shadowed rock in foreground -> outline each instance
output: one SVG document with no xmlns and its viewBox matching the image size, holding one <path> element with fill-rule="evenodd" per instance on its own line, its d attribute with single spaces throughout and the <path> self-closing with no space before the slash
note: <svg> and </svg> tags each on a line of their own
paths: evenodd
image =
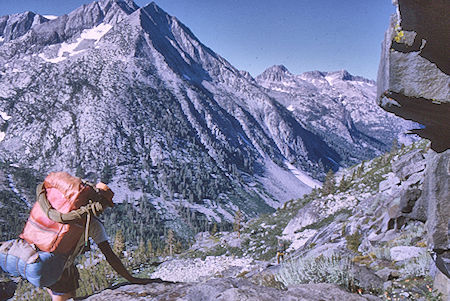
<svg viewBox="0 0 450 301">
<path fill-rule="evenodd" d="M 0 284 L 0 301 L 7 300 L 13 296 L 16 288 L 18 286 L 12 281 L 1 281 Z"/>
<path fill-rule="evenodd" d="M 450 65 L 448 58 L 448 50 L 450 46 L 450 20 L 446 15 L 450 8 L 450 1 L 440 0 L 436 1 L 416 0 L 399 0 L 395 2 L 398 7 L 398 14 L 393 15 L 383 43 L 377 83 L 378 89 L 378 103 L 384 109 L 406 119 L 416 121 L 425 127 L 412 131 L 424 138 L 431 140 L 433 151 L 442 152 L 450 147 L 450 79 L 449 75 Z"/>
<path fill-rule="evenodd" d="M 422 0 L 396 0 L 392 2 L 398 6 L 397 14 L 393 15 L 383 43 L 377 83 L 378 104 L 386 110 L 406 119 L 417 121 L 425 127 L 412 131 L 422 137 L 431 140 L 431 148 L 439 153 L 432 156 L 426 169 L 422 195 L 415 201 L 417 191 L 410 190 L 410 200 L 412 205 L 404 206 L 403 213 L 412 211 L 410 217 L 425 220 L 428 229 L 427 247 L 435 252 L 437 272 L 434 276 L 434 288 L 440 291 L 444 300 L 448 300 L 450 293 L 450 248 L 449 221 L 450 207 L 449 203 L 450 163 L 449 159 L 450 151 L 450 62 L 448 58 L 448 50 L 450 46 L 450 20 L 447 16 L 450 6 L 450 2 L 443 0 L 430 1 Z"/>
<path fill-rule="evenodd" d="M 290 300 L 317 301 L 340 300 L 352 301 L 381 300 L 373 296 L 352 294 L 344 291 L 335 285 L 329 284 L 306 284 L 293 286 L 286 290 L 280 290 L 256 285 L 249 281 L 244 279 L 224 278 L 222 279 L 215 279 L 202 283 L 155 283 L 144 285 L 125 285 L 113 290 L 108 289 L 82 300 L 96 301 L 105 300 L 125 301 L 132 300 L 142 300 L 167 301 L 174 300 L 233 301 L 249 300 L 259 301 Z"/>
</svg>

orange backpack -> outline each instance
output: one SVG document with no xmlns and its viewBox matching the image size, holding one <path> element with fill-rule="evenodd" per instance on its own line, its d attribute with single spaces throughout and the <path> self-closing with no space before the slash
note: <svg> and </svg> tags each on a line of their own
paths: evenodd
<svg viewBox="0 0 450 301">
<path fill-rule="evenodd" d="M 85 228 L 86 223 L 84 219 L 80 219 L 76 221 L 68 223 L 59 223 L 49 218 L 48 212 L 44 212 L 38 200 L 34 205 L 20 238 L 38 247 L 41 251 L 58 253 L 59 254 L 70 254 L 76 246 Z M 63 214 L 78 209 L 83 206 L 88 204 L 90 200 L 96 199 L 96 193 L 93 187 L 84 183 L 80 178 L 74 177 L 65 172 L 55 172 L 49 174 L 45 179 L 43 185 L 43 189 L 52 208 Z"/>
</svg>

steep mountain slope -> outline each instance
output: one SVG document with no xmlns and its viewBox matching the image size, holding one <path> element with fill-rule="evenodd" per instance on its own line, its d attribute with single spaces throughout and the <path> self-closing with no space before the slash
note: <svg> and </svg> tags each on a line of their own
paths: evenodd
<svg viewBox="0 0 450 301">
<path fill-rule="evenodd" d="M 342 165 L 350 165 L 376 156 L 390 149 L 394 138 L 401 143 L 409 144 L 414 138 L 406 136 L 406 132 L 414 127 L 414 123 L 403 120 L 385 112 L 380 108 L 375 106 L 376 86 L 375 82 L 358 76 L 353 76 L 346 71 L 328 72 L 313 71 L 297 75 L 290 73 L 283 65 L 270 67 L 256 78 L 257 83 L 266 88 L 271 96 L 286 107 L 305 128 L 317 134 L 333 148 L 343 159 Z"/>
<path fill-rule="evenodd" d="M 336 283 L 350 291 L 374 295 L 384 299 L 415 300 L 447 300 L 439 298 L 439 293 L 431 288 L 436 267 L 431 255 L 440 251 L 435 247 L 448 242 L 447 227 L 447 208 L 445 200 L 439 200 L 436 196 L 449 193 L 434 188 L 436 181 L 440 180 L 438 187 L 443 187 L 449 183 L 444 166 L 449 162 L 450 151 L 438 155 L 430 149 L 429 141 L 422 141 L 413 145 L 392 151 L 374 159 L 340 171 L 334 177 L 330 177 L 321 189 L 316 190 L 300 199 L 290 201 L 273 213 L 251 220 L 240 229 L 240 236 L 237 232 L 199 233 L 196 237 L 196 241 L 189 251 L 172 260 L 166 260 L 151 276 L 173 281 L 204 281 L 215 278 L 246 278 L 255 283 L 278 288 L 289 287 L 288 291 L 300 283 Z M 279 242 L 283 242 L 285 249 L 285 260 L 281 265 L 275 264 Z M 375 296 L 363 295 L 373 300 L 378 300 Z M 436 207 L 443 209 L 437 213 Z"/>
<path fill-rule="evenodd" d="M 165 234 L 165 229 L 171 227 L 184 236 L 192 235 L 191 230 L 206 229 L 212 220 L 223 223 L 233 220 L 234 213 L 238 208 L 248 217 L 271 211 L 286 201 L 310 191 L 329 169 L 336 169 L 356 159 L 321 137 L 322 133 L 294 114 L 280 101 L 275 100 L 247 74 L 236 69 L 224 59 L 205 46 L 180 22 L 152 3 L 140 9 L 133 1 L 103 0 L 85 5 L 70 13 L 51 20 L 35 16 L 29 25 L 30 17 L 5 17 L 1 20 L 24 19 L 18 32 L 10 36 L 14 24 L 2 21 L 0 48 L 0 160 L 5 166 L 32 167 L 40 180 L 51 170 L 65 170 L 94 181 L 101 180 L 109 183 L 116 194 L 116 201 L 125 203 L 106 218 L 108 226 L 124 227 L 134 239 L 151 236 L 158 238 Z M 378 149 L 378 140 L 367 139 L 368 147 Z"/>
<path fill-rule="evenodd" d="M 163 299 L 169 295 L 188 300 L 197 300 L 199 295 L 205 295 L 205 300 L 238 300 L 250 296 L 258 300 L 291 298 L 309 300 L 381 300 L 388 299 L 411 300 L 446 300 L 431 288 L 432 259 L 426 250 L 433 247 L 429 239 L 436 230 L 442 232 L 435 222 L 446 216 L 445 212 L 435 213 L 433 209 L 436 205 L 430 196 L 443 191 L 433 191 L 429 184 L 434 182 L 435 177 L 441 178 L 445 168 L 436 168 L 438 162 L 448 162 L 450 153 L 437 154 L 429 149 L 429 142 L 423 141 L 413 145 L 392 151 L 374 159 L 341 171 L 333 178 L 329 177 L 324 187 L 300 199 L 289 202 L 272 214 L 253 219 L 244 225 L 240 232 L 197 233 L 195 243 L 188 251 L 174 256 L 164 257 L 154 273 L 141 264 L 139 270 L 143 275 L 175 282 L 154 283 L 144 286 L 124 285 L 103 291 L 104 286 L 86 300 L 107 300 L 113 298 L 120 300 L 136 300 L 150 296 Z M 278 241 L 283 241 L 286 248 L 285 261 L 275 265 Z M 128 251 L 129 260 L 142 260 L 142 250 Z M 446 242 L 446 235 L 439 235 L 439 242 Z"/>
</svg>

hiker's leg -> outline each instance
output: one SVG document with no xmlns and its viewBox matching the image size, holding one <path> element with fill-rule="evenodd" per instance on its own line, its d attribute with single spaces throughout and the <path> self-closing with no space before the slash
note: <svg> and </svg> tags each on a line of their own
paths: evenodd
<svg viewBox="0 0 450 301">
<path fill-rule="evenodd" d="M 60 295 L 62 294 L 54 294 L 51 290 L 47 288 L 48 293 L 51 295 L 52 301 L 65 301 L 69 299 L 74 297 L 75 295 L 75 291 L 67 293 Z"/>
</svg>

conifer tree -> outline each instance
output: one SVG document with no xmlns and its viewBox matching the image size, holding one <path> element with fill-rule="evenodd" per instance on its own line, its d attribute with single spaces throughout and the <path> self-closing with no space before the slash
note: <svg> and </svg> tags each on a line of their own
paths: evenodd
<svg viewBox="0 0 450 301">
<path fill-rule="evenodd" d="M 170 255 L 168 256 L 173 256 L 173 252 L 175 247 L 175 240 L 174 233 L 172 229 L 169 229 L 166 236 L 164 253 Z"/>
<path fill-rule="evenodd" d="M 214 236 L 218 231 L 217 227 L 217 223 L 215 223 L 214 222 L 213 227 L 211 231 L 211 235 Z"/>
<path fill-rule="evenodd" d="M 343 175 L 341 180 L 339 184 L 339 189 L 341 192 L 346 190 L 350 183 L 349 182 L 345 177 L 345 175 Z"/>
<path fill-rule="evenodd" d="M 143 239 L 141 238 L 139 245 L 135 253 L 136 260 L 140 263 L 144 261 L 145 261 L 146 257 L 146 245 Z"/>
<path fill-rule="evenodd" d="M 149 259 L 151 257 L 154 256 L 153 248 L 151 240 L 149 240 L 151 239 L 147 240 L 146 249 L 146 254 Z"/>
<path fill-rule="evenodd" d="M 327 195 L 335 192 L 335 188 L 336 182 L 335 184 L 334 174 L 332 170 L 330 169 L 327 173 L 322 188 L 322 192 Z"/>
<path fill-rule="evenodd" d="M 398 150 L 399 149 L 398 140 L 397 138 L 394 138 L 392 142 L 391 153 L 391 154 L 395 154 Z"/>
<path fill-rule="evenodd" d="M 115 253 L 121 258 L 123 257 L 123 253 L 125 250 L 125 242 L 123 234 L 121 229 L 119 229 L 116 233 L 114 240 L 113 249 L 114 253 Z"/>
<path fill-rule="evenodd" d="M 176 240 L 174 252 L 178 254 L 182 252 L 182 245 L 180 241 L 178 240 Z"/>
<path fill-rule="evenodd" d="M 357 172 L 357 176 L 360 177 L 363 175 L 364 170 L 365 166 L 364 167 L 365 161 L 362 161 L 361 165 L 358 167 Z"/>
<path fill-rule="evenodd" d="M 240 234 L 242 218 L 242 212 L 239 210 L 237 210 L 235 214 L 234 220 L 235 218 L 234 225 L 234 231 L 238 233 L 238 238 L 240 238 Z"/>
</svg>

